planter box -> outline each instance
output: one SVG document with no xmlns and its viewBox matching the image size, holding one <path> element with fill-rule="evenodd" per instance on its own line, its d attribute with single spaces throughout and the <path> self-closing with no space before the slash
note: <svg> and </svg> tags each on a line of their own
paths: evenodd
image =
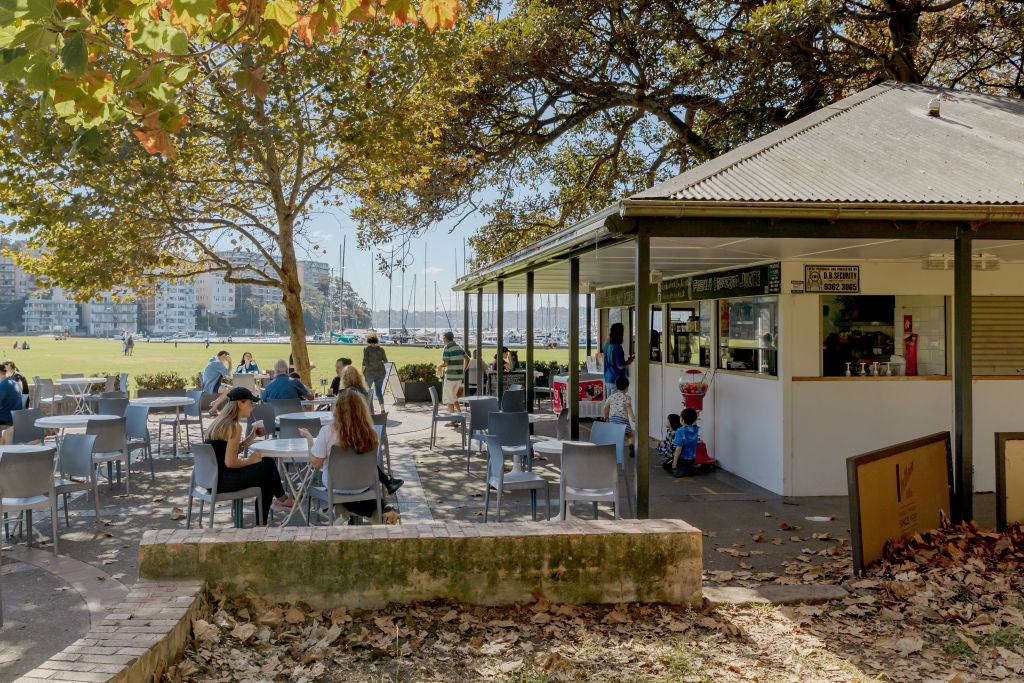
<svg viewBox="0 0 1024 683">
<path fill-rule="evenodd" d="M 402 382 L 403 388 L 407 402 L 430 402 L 430 396 L 428 390 L 429 386 L 434 386 L 440 401 L 442 393 L 442 382 Z"/>
</svg>

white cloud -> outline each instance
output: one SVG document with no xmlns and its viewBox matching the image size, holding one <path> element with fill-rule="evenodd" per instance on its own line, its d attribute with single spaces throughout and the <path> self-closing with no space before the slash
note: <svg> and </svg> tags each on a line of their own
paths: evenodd
<svg viewBox="0 0 1024 683">
<path fill-rule="evenodd" d="M 433 275 L 438 274 L 445 271 L 444 269 L 434 266 L 430 266 L 425 269 L 425 273 L 429 275 Z"/>
</svg>

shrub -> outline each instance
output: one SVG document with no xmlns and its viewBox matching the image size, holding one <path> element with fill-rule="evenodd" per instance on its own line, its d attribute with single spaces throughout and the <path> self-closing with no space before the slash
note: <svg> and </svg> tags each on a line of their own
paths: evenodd
<svg viewBox="0 0 1024 683">
<path fill-rule="evenodd" d="M 419 363 L 415 364 L 408 364 L 398 368 L 398 375 L 400 380 L 404 382 L 424 382 L 433 383 L 439 381 L 436 370 L 436 365 L 429 363 Z"/>
<path fill-rule="evenodd" d="M 137 389 L 182 389 L 186 388 L 186 378 L 176 372 L 170 371 L 140 375 L 136 375 L 134 378 Z"/>
</svg>

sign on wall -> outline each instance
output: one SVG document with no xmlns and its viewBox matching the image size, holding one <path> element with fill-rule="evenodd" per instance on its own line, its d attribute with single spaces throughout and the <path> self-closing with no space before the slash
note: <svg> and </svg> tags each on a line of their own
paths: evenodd
<svg viewBox="0 0 1024 683">
<path fill-rule="evenodd" d="M 804 292 L 809 293 L 836 294 L 860 293 L 860 275 L 859 266 L 804 265 Z"/>
<path fill-rule="evenodd" d="M 997 432 L 995 435 L 996 443 L 996 512 L 997 530 L 1005 531 L 1008 524 L 1024 522 L 1024 433 L 1010 432 Z"/>
<path fill-rule="evenodd" d="M 847 465 L 854 571 L 859 574 L 869 565 L 881 559 L 887 543 L 937 528 L 941 525 L 943 518 L 951 516 L 953 475 L 949 432 L 944 432 L 847 459 Z"/>
<path fill-rule="evenodd" d="M 651 285 L 650 300 L 653 305 L 664 303 L 725 298 L 733 298 L 777 294 L 781 293 L 781 263 L 776 262 L 699 275 L 669 278 L 656 285 Z M 631 285 L 596 290 L 595 307 L 602 308 L 632 307 L 635 303 L 635 290 Z"/>
</svg>

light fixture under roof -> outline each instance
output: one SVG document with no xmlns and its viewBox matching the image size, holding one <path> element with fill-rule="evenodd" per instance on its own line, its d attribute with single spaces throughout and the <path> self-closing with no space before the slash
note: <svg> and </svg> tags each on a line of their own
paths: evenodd
<svg viewBox="0 0 1024 683">
<path fill-rule="evenodd" d="M 596 290 L 596 284 L 591 281 L 585 281 L 580 283 L 580 292 L 583 294 L 593 294 Z"/>
<path fill-rule="evenodd" d="M 932 253 L 922 258 L 922 268 L 925 270 L 952 270 L 954 263 L 954 255 L 945 253 Z M 979 271 L 994 271 L 1000 269 L 1000 259 L 996 254 L 977 253 L 972 255 L 972 269 Z"/>
<path fill-rule="evenodd" d="M 660 284 L 663 279 L 663 273 L 661 270 L 653 269 L 650 272 L 650 284 Z"/>
</svg>

